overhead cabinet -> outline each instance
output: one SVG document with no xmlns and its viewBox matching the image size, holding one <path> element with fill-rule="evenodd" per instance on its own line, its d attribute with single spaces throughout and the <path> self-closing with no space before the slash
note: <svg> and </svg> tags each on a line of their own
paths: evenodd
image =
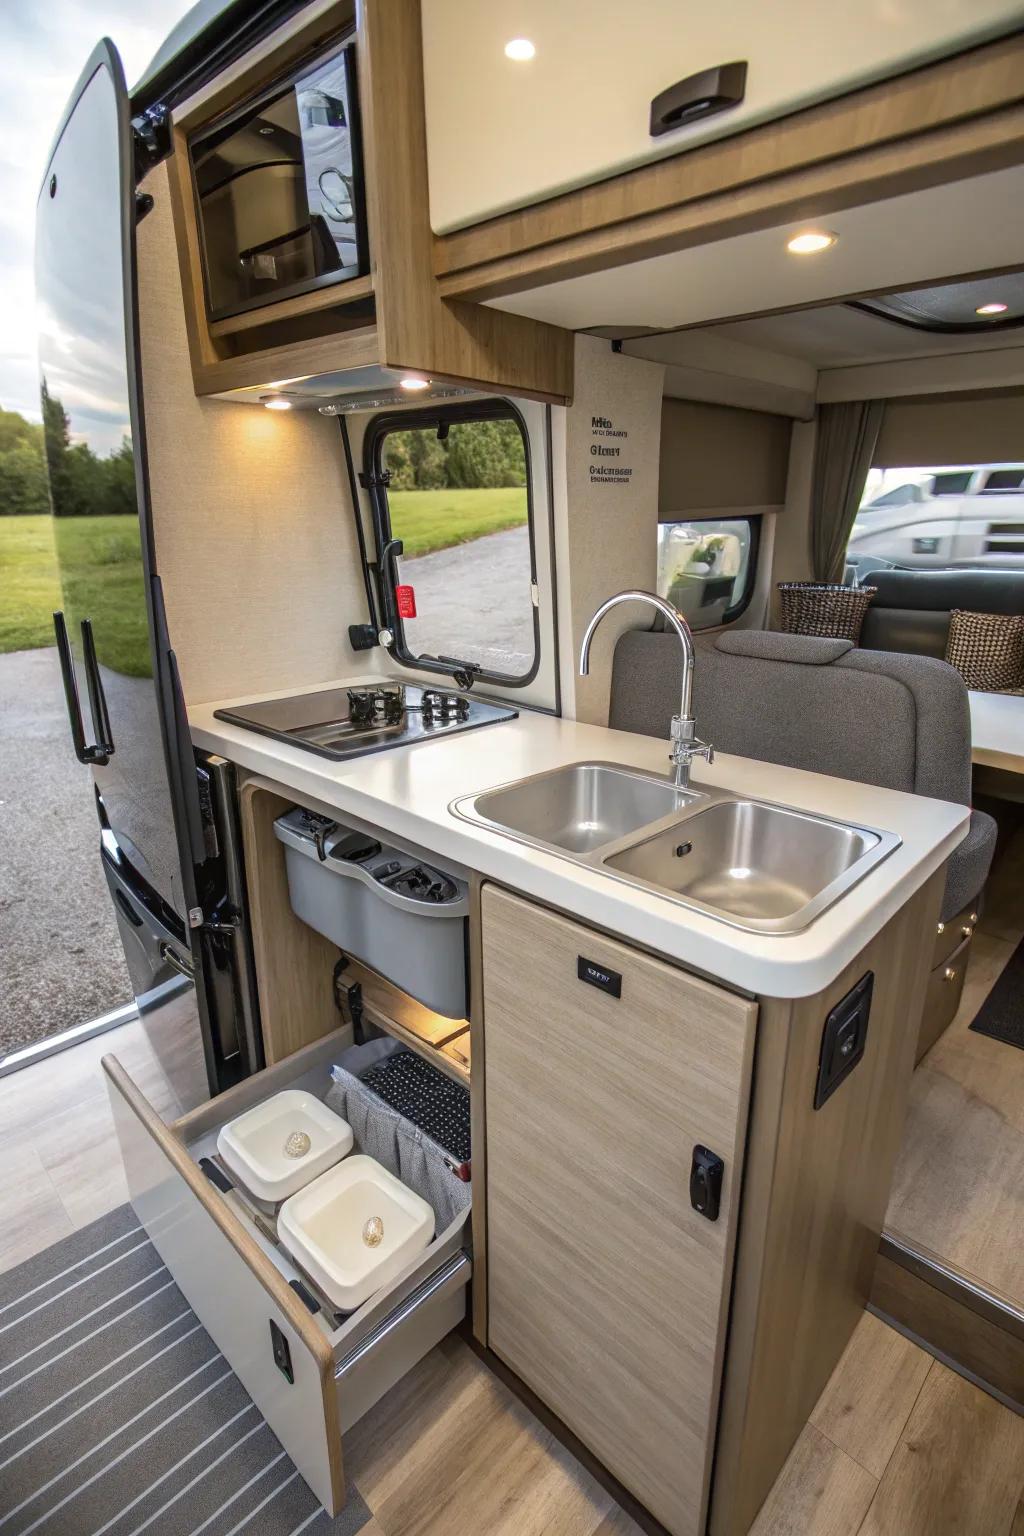
<svg viewBox="0 0 1024 1536">
<path fill-rule="evenodd" d="M 611 0 L 536 0 L 468 6 L 461 0 L 422 0 L 431 222 L 436 233 L 445 233 L 673 155 L 969 47 L 1022 25 L 1020 7 L 1011 0 L 955 0 L 939 6 L 928 0 L 855 0 L 848 5 L 791 0 L 783 19 L 776 8 L 749 0 L 711 7 L 689 0 L 646 0 L 625 10 Z"/>
<path fill-rule="evenodd" d="M 572 336 L 556 327 L 442 298 L 433 270 L 427 195 L 419 0 L 376 0 L 356 12 L 350 0 L 320 0 L 257 43 L 242 59 L 172 110 L 168 167 L 194 386 L 198 395 L 265 389 L 347 372 L 369 394 L 394 390 L 405 373 L 564 403 L 572 394 Z M 161 194 L 157 176 L 141 191 Z M 347 381 L 338 379 L 333 392 L 344 393 Z"/>
</svg>

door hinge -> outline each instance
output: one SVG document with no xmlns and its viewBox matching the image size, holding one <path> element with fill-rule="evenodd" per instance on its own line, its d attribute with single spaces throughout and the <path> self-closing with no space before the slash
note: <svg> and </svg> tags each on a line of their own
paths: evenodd
<svg viewBox="0 0 1024 1536">
<path fill-rule="evenodd" d="M 172 146 L 170 109 L 161 102 L 150 107 L 132 121 L 132 127 L 136 158 L 136 171 L 138 177 L 154 167 L 170 154 Z"/>
<path fill-rule="evenodd" d="M 530 592 L 532 605 L 535 609 L 539 609 L 540 605 L 540 595 L 538 581 L 532 580 L 530 584 Z"/>
</svg>

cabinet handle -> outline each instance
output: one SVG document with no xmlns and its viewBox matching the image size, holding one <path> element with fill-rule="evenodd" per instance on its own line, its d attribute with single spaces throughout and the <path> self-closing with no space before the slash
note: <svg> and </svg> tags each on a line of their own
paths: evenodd
<svg viewBox="0 0 1024 1536">
<path fill-rule="evenodd" d="M 649 136 L 655 137 L 736 106 L 744 100 L 747 71 L 747 61 L 735 61 L 700 72 L 675 83 L 651 100 Z"/>
</svg>

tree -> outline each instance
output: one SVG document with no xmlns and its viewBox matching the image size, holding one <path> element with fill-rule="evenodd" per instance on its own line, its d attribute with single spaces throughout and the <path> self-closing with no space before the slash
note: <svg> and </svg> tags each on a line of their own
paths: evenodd
<svg viewBox="0 0 1024 1536">
<path fill-rule="evenodd" d="M 0 515 L 22 516 L 46 514 L 50 511 L 49 499 L 40 444 L 28 440 L 16 443 L 5 451 L 0 451 Z"/>
</svg>

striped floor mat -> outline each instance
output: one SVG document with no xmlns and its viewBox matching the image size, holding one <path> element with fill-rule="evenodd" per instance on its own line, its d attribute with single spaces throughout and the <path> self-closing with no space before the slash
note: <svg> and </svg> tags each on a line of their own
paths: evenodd
<svg viewBox="0 0 1024 1536">
<path fill-rule="evenodd" d="M 268 1536 L 352 1536 L 370 1521 L 370 1512 L 355 1490 L 340 1517 L 329 1519 L 171 1279 L 128 1205 L 123 1207 L 0 1277 L 0 1536 L 235 1536 L 242 1532 Z"/>
</svg>

